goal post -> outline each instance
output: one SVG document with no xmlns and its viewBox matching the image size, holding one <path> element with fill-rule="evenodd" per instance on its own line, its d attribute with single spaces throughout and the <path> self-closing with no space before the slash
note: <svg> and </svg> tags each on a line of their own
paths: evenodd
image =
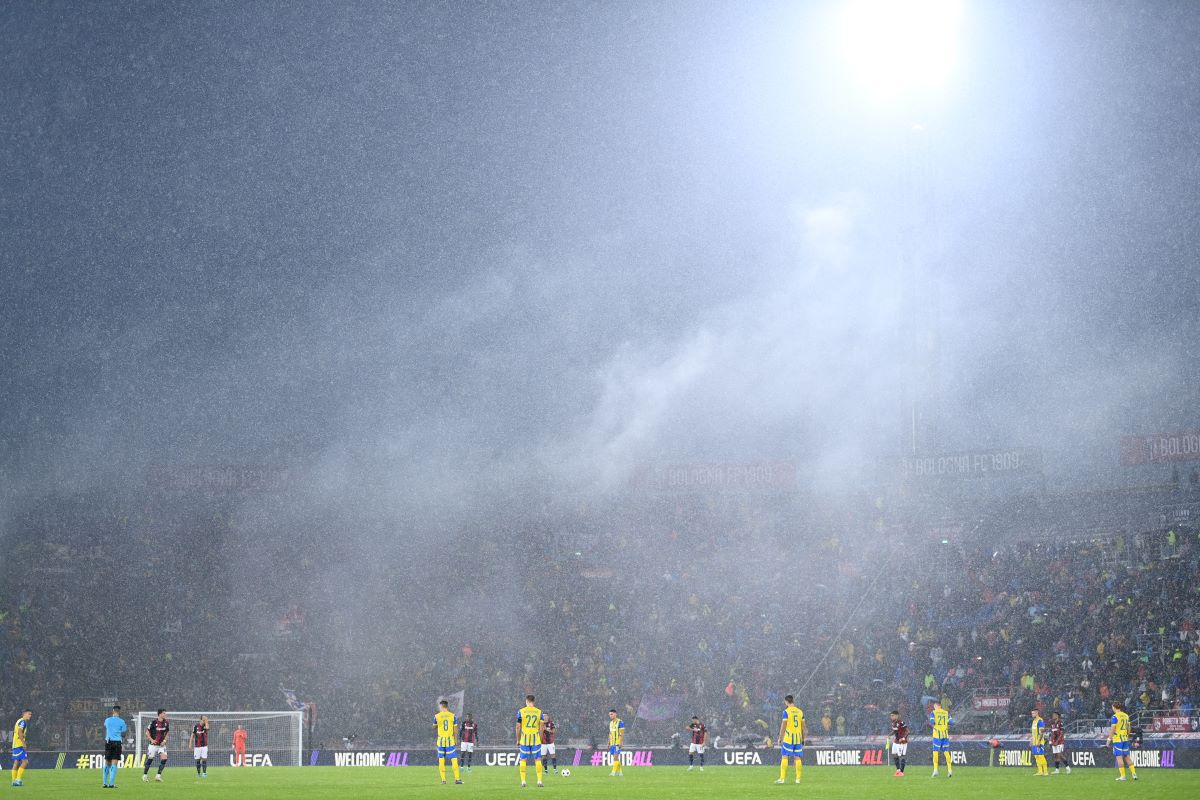
<svg viewBox="0 0 1200 800">
<path fill-rule="evenodd" d="M 193 753 L 188 744 L 193 728 L 202 715 L 208 717 L 209 725 L 209 765 L 234 765 L 233 745 L 234 733 L 239 724 L 246 730 L 246 763 L 255 765 L 300 766 L 302 762 L 304 711 L 178 711 L 168 710 L 166 716 L 170 724 L 167 746 L 169 761 L 185 765 L 192 763 Z M 157 715 L 156 711 L 138 711 L 134 717 L 135 745 L 137 757 L 144 756 L 148 745 L 146 728 Z"/>
</svg>

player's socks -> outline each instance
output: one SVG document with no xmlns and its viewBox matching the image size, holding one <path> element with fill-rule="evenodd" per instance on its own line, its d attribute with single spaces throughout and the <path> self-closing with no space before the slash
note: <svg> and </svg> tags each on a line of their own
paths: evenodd
<svg viewBox="0 0 1200 800">
<path fill-rule="evenodd" d="M 703 752 L 701 753 L 700 754 L 700 766 L 703 771 L 705 757 Z"/>
<path fill-rule="evenodd" d="M 153 760 L 148 758 L 147 759 L 144 764 L 144 770 L 143 775 L 146 776 L 153 765 Z"/>
<path fill-rule="evenodd" d="M 787 773 L 788 764 L 788 760 L 786 756 L 781 758 L 780 777 L 781 782 L 786 779 Z"/>
<path fill-rule="evenodd" d="M 537 783 L 541 784 L 543 780 L 544 768 L 542 761 L 539 760 L 535 762 L 535 772 Z"/>
<path fill-rule="evenodd" d="M 204 776 L 206 776 L 207 772 L 207 758 L 203 758 L 205 759 L 202 759 L 202 771 Z"/>
<path fill-rule="evenodd" d="M 1128 765 L 1128 770 L 1131 776 L 1135 778 L 1137 774 L 1135 766 L 1131 759 Z M 21 772 L 23 775 L 24 768 L 23 764 L 21 768 Z"/>
<path fill-rule="evenodd" d="M 195 759 L 195 765 L 197 776 L 201 775 L 201 764 L 200 759 Z"/>
<path fill-rule="evenodd" d="M 795 763 L 796 781 L 799 782 L 802 776 L 803 765 L 801 758 L 796 758 Z"/>
<path fill-rule="evenodd" d="M 693 765 L 694 763 L 694 754 L 690 753 L 689 754 L 689 765 Z"/>
<path fill-rule="evenodd" d="M 556 755 L 554 756 L 553 756 L 551 760 L 552 764 L 552 768 L 556 773 L 557 771 L 557 759 Z"/>
<path fill-rule="evenodd" d="M 453 774 L 456 782 L 460 782 L 461 778 L 459 760 L 458 758 L 452 758 L 451 761 Z"/>
<path fill-rule="evenodd" d="M 519 763 L 519 772 L 522 785 L 526 784 L 527 776 L 527 759 L 522 759 Z"/>
<path fill-rule="evenodd" d="M 1125 768 L 1122 764 L 1122 766 L 1118 766 L 1118 770 L 1120 775 L 1120 777 L 1124 778 L 1125 776 Z"/>
<path fill-rule="evenodd" d="M 906 758 L 902 756 L 899 760 L 899 769 L 901 773 L 904 773 L 906 766 Z"/>
<path fill-rule="evenodd" d="M 444 783 L 446 779 L 446 767 L 444 758 L 438 758 L 438 768 L 440 776 L 441 781 Z"/>
<path fill-rule="evenodd" d="M 167 763 L 166 759 L 160 760 L 157 773 L 160 777 Z"/>
</svg>

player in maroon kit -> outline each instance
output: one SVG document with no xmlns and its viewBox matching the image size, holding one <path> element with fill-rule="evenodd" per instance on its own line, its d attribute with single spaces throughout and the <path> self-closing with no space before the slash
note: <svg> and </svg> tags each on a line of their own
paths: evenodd
<svg viewBox="0 0 1200 800">
<path fill-rule="evenodd" d="M 689 765 L 688 770 L 691 771 L 694 765 L 694 757 L 698 752 L 700 759 L 700 770 L 704 771 L 704 757 L 707 738 L 707 729 L 703 722 L 700 721 L 698 717 L 693 716 L 690 723 L 687 728 L 691 736 L 691 741 L 689 745 Z"/>
<path fill-rule="evenodd" d="M 896 767 L 894 777 L 903 777 L 906 764 L 906 754 L 908 739 L 908 730 L 898 711 L 893 710 L 890 715 L 892 743 L 891 748 L 892 760 Z"/>
<path fill-rule="evenodd" d="M 470 714 L 466 714 L 463 721 L 460 726 L 459 737 L 460 742 L 459 748 L 465 761 L 466 770 L 470 772 L 473 759 L 473 755 L 478 739 L 478 729 L 477 725 Z"/>
<path fill-rule="evenodd" d="M 547 764 L 547 756 L 549 756 L 550 769 L 557 774 L 557 760 L 554 740 L 556 727 L 551 717 L 546 715 L 542 734 L 541 755 L 543 764 Z"/>
<path fill-rule="evenodd" d="M 1067 774 L 1071 773 L 1071 769 L 1065 755 L 1065 736 L 1064 725 L 1060 712 L 1054 711 L 1049 726 L 1049 739 L 1054 761 L 1054 774 L 1059 774 L 1060 760 L 1063 765 Z"/>
</svg>

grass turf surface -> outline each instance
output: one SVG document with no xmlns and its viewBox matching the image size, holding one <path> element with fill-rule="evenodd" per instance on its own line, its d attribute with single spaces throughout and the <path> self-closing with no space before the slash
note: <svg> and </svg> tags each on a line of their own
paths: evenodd
<svg viewBox="0 0 1200 800">
<path fill-rule="evenodd" d="M 47 798 L 213 798 L 312 800 L 445 797 L 522 798 L 542 795 L 569 798 L 694 798 L 698 791 L 708 800 L 753 800 L 757 798 L 802 797 L 843 800 L 986 800 L 1008 798 L 1024 800 L 1034 793 L 1052 792 L 1055 800 L 1127 800 L 1133 796 L 1158 800 L 1192 800 L 1200 796 L 1200 770 L 1141 770 L 1138 782 L 1115 783 L 1116 769 L 1076 769 L 1071 774 L 1037 778 L 1029 769 L 959 767 L 953 779 L 929 778 L 930 766 L 910 764 L 906 778 L 894 778 L 885 767 L 806 767 L 802 784 L 794 784 L 791 769 L 787 785 L 775 785 L 779 767 L 718 766 L 688 773 L 684 767 L 626 768 L 625 778 L 608 778 L 608 768 L 574 767 L 570 778 L 547 775 L 545 789 L 535 789 L 531 769 L 529 788 L 519 789 L 517 768 L 483 767 L 463 776 L 465 784 L 440 786 L 436 767 L 214 769 L 204 782 L 184 767 L 168 767 L 163 784 L 142 784 L 139 770 L 121 769 L 116 790 L 102 790 L 100 770 L 27 770 L 24 788 L 0 787 L 16 796 Z"/>
</svg>

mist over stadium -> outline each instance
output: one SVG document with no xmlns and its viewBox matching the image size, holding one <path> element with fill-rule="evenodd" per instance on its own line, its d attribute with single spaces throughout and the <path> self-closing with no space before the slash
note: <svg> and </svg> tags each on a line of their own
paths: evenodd
<svg viewBox="0 0 1200 800">
<path fill-rule="evenodd" d="M 693 713 L 705 721 L 715 750 L 757 751 L 770 766 L 785 694 L 804 710 L 811 744 L 887 736 L 889 710 L 899 709 L 917 735 L 934 700 L 955 713 L 955 736 L 1018 737 L 1035 708 L 1102 742 L 1114 699 L 1159 750 L 1200 752 L 1200 432 L 1200 6 L 1174 2 L 478 2 L 114 2 L 8 2 L 0 12 L 0 691 L 8 723 L 30 708 L 29 748 L 58 754 L 100 752 L 108 710 L 301 711 L 302 759 L 312 751 L 429 749 L 439 698 L 478 721 L 483 745 L 512 748 L 512 717 L 529 692 L 557 724 L 561 748 L 604 748 L 610 707 L 627 723 L 627 747 L 677 749 Z M 224 760 L 234 716 L 213 729 Z"/>
</svg>

